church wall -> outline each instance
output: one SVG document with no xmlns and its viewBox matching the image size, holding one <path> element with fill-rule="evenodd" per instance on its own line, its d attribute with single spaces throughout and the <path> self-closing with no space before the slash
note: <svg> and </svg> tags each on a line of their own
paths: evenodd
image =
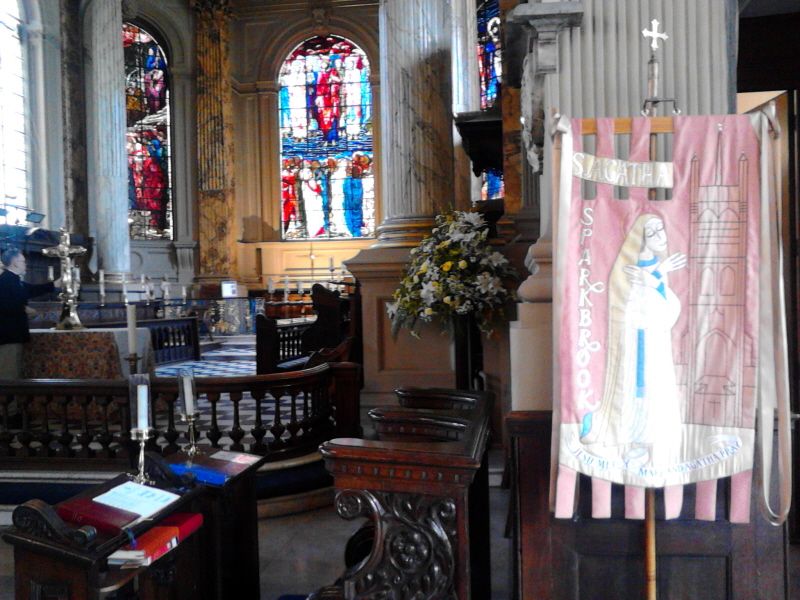
<svg viewBox="0 0 800 600">
<path fill-rule="evenodd" d="M 289 270 L 310 268 L 311 242 L 281 242 L 278 100 L 278 74 L 284 58 L 300 42 L 318 33 L 332 33 L 350 39 L 365 51 L 370 62 L 373 100 L 374 155 L 380 156 L 380 88 L 377 21 L 378 3 L 374 0 L 311 2 L 303 0 L 282 0 L 265 5 L 254 0 L 238 0 L 233 3 L 231 26 L 231 63 L 234 92 L 236 230 L 239 241 L 239 279 L 252 287 L 265 285 L 267 276 L 278 276 Z M 335 267 L 375 241 L 371 240 L 314 241 L 315 267 L 327 269 L 328 257 L 333 257 Z M 376 206 L 376 224 L 381 222 L 380 160 L 375 162 Z"/>
</svg>

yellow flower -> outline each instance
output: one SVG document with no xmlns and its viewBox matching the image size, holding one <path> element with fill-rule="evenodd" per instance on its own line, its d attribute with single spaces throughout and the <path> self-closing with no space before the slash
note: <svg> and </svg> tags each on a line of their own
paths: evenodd
<svg viewBox="0 0 800 600">
<path fill-rule="evenodd" d="M 442 270 L 445 272 L 449 272 L 453 265 L 452 261 L 446 261 L 442 266 Z"/>
<path fill-rule="evenodd" d="M 432 315 L 433 313 L 433 309 L 430 307 L 426 307 L 424 311 L 424 314 L 427 315 Z"/>
<path fill-rule="evenodd" d="M 443 298 L 443 302 L 448 305 L 452 303 L 452 299 L 450 296 L 446 296 Z"/>
<path fill-rule="evenodd" d="M 459 263 L 458 265 L 460 269 L 465 269 L 469 266 L 468 265 L 467 261 L 462 259 Z"/>
<path fill-rule="evenodd" d="M 424 262 L 418 270 L 419 273 L 426 273 L 428 269 L 428 266 L 427 261 L 425 264 Z"/>
</svg>

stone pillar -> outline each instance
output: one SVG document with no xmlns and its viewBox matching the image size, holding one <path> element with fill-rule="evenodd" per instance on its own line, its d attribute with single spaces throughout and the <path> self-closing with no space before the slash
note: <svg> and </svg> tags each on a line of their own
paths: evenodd
<svg viewBox="0 0 800 600">
<path fill-rule="evenodd" d="M 379 20 L 380 46 L 380 126 L 376 125 L 379 136 L 376 152 L 381 169 L 381 203 L 383 222 L 378 228 L 378 242 L 345 263 L 361 284 L 365 379 L 361 406 L 368 407 L 386 402 L 394 403 L 393 389 L 402 385 L 452 387 L 455 382 L 451 360 L 450 339 L 432 326 L 423 331 L 423 340 L 414 339 L 404 330 L 393 339 L 385 307 L 399 283 L 409 257 L 409 250 L 430 232 L 434 216 L 454 204 L 453 94 L 452 87 L 453 2 L 449 0 L 381 0 Z"/>
<path fill-rule="evenodd" d="M 451 2 L 447 0 L 380 0 L 380 66 L 382 89 L 381 101 L 383 186 L 382 201 L 384 220 L 378 229 L 378 245 L 384 247 L 414 246 L 430 229 L 434 215 L 453 204 L 453 137 L 451 78 L 451 59 L 452 27 Z"/>
<path fill-rule="evenodd" d="M 89 203 L 89 230 L 95 241 L 96 267 L 105 269 L 106 277 L 114 279 L 130 271 L 130 248 L 128 224 L 128 170 L 125 144 L 124 63 L 122 40 L 122 8 L 119 0 L 105 0 L 88 3 L 84 17 L 84 29 L 87 46 L 86 66 L 88 187 Z"/>
<path fill-rule="evenodd" d="M 480 94 L 479 71 L 477 61 L 477 25 L 476 2 L 472 0 L 452 0 L 453 19 L 452 24 L 452 72 L 453 114 L 480 111 Z M 481 179 L 472 173 L 471 161 L 463 147 L 460 135 L 455 125 L 453 129 L 454 151 L 454 173 L 455 207 L 466 211 L 471 205 L 471 201 L 480 199 Z"/>
<path fill-rule="evenodd" d="M 230 16 L 230 0 L 192 0 L 196 13 L 197 93 L 198 201 L 199 281 L 211 283 L 237 276 L 237 260 L 233 161 L 232 92 L 230 77 L 228 20 Z"/>
</svg>

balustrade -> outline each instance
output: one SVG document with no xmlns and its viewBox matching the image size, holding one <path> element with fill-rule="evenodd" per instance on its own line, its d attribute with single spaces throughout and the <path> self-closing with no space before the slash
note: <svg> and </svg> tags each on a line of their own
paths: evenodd
<svg viewBox="0 0 800 600">
<path fill-rule="evenodd" d="M 359 366 L 352 363 L 331 363 L 291 373 L 228 378 L 197 378 L 198 408 L 201 414 L 199 443 L 222 449 L 254 453 L 276 460 L 313 451 L 320 443 L 337 435 L 359 436 Z M 125 468 L 134 449 L 130 437 L 130 414 L 128 382 L 124 380 L 11 380 L 0 382 L 0 468 L 52 468 L 56 464 L 71 464 L 74 469 Z M 153 378 L 152 385 L 151 422 L 156 435 L 147 443 L 147 449 L 165 455 L 173 453 L 188 441 L 175 409 L 178 392 L 176 379 Z M 9 415 L 11 406 L 16 406 L 19 417 Z"/>
</svg>

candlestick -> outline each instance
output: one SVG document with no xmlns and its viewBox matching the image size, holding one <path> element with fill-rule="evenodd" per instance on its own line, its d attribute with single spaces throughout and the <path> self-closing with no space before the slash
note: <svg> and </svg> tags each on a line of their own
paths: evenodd
<svg viewBox="0 0 800 600">
<path fill-rule="evenodd" d="M 149 429 L 149 419 L 148 408 L 149 404 L 148 399 L 148 386 L 144 384 L 139 384 L 137 387 L 137 428 L 141 430 L 145 430 Z"/>
<path fill-rule="evenodd" d="M 47 278 L 48 276 L 48 281 L 54 281 L 55 277 L 54 276 L 54 267 L 52 266 L 48 266 L 48 273 Z"/>
<path fill-rule="evenodd" d="M 182 376 L 181 379 L 184 393 L 185 409 L 187 415 L 191 415 L 195 413 L 194 404 L 194 395 L 191 376 Z"/>
<path fill-rule="evenodd" d="M 136 306 L 132 304 L 128 304 L 126 308 L 128 340 L 128 351 L 130 355 L 134 355 L 137 351 L 136 328 Z"/>
</svg>

